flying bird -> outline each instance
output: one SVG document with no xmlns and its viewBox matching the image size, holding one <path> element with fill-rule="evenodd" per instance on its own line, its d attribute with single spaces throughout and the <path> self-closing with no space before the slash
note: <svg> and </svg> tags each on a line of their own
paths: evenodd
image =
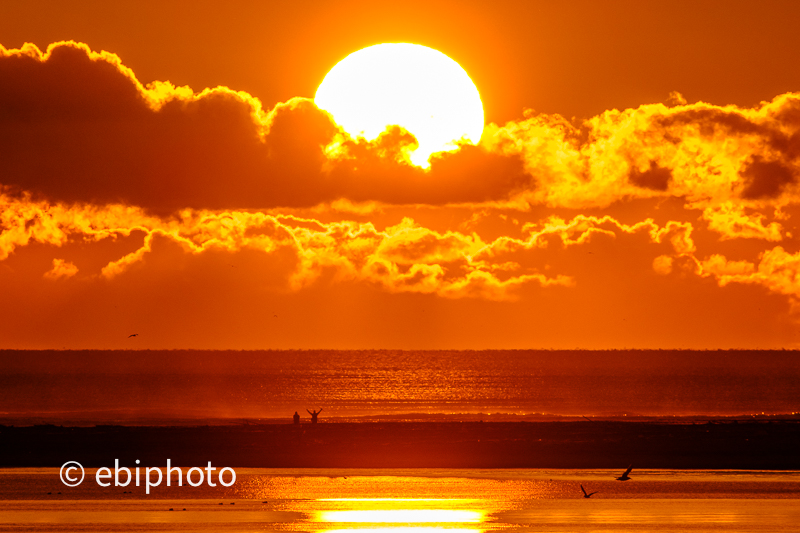
<svg viewBox="0 0 800 533">
<path fill-rule="evenodd" d="M 598 493 L 598 491 L 587 493 L 581 484 L 580 486 L 585 498 L 589 498 L 593 495 L 597 493 Z"/>
<path fill-rule="evenodd" d="M 632 463 L 621 476 L 616 478 L 616 480 L 620 480 L 624 481 L 630 479 L 629 475 L 632 470 Z"/>
<path fill-rule="evenodd" d="M 138 333 L 136 333 L 129 335 L 128 338 L 135 337 L 139 335 Z"/>
</svg>

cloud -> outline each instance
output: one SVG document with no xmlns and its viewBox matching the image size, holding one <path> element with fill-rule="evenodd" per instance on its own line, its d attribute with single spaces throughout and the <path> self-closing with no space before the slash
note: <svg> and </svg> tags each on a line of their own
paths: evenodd
<svg viewBox="0 0 800 533">
<path fill-rule="evenodd" d="M 509 309 L 537 314 L 538 329 L 577 327 L 584 343 L 632 313 L 640 313 L 640 320 L 682 320 L 686 301 L 728 315 L 743 306 L 763 305 L 764 295 L 773 294 L 800 301 L 794 280 L 799 262 L 796 251 L 776 246 L 766 253 L 750 253 L 769 241 L 747 238 L 748 249 L 731 246 L 740 240 L 717 240 L 702 220 L 657 222 L 651 219 L 628 222 L 610 215 L 541 216 L 535 213 L 517 213 L 521 221 L 514 225 L 501 209 L 486 208 L 474 223 L 470 208 L 407 209 L 386 207 L 363 214 L 329 210 L 217 211 L 186 209 L 171 217 L 156 217 L 141 208 L 119 205 L 57 204 L 5 195 L 0 196 L 3 229 L 0 242 L 9 255 L 0 266 L 0 279 L 9 290 L 5 296 L 19 308 L 85 309 L 94 316 L 112 310 L 123 325 L 126 317 L 137 316 L 137 322 L 163 329 L 174 323 L 186 329 L 181 338 L 205 340 L 193 324 L 201 323 L 235 344 L 237 334 L 223 332 L 243 319 L 254 332 L 268 332 L 250 316 L 266 320 L 294 309 L 298 322 L 312 308 L 325 305 L 326 313 L 343 314 L 334 322 L 345 329 L 378 313 L 385 321 L 390 309 L 400 305 L 403 314 L 438 309 L 458 300 L 461 311 L 486 317 L 488 329 L 503 328 L 490 318 L 500 312 L 507 322 Z M 747 300 L 728 300 L 734 287 L 750 287 Z M 175 301 L 171 311 L 161 310 L 157 294 Z M 448 322 L 450 314 L 433 315 L 430 320 Z M 332 320 L 325 315 L 314 327 L 323 327 Z M 280 300 L 285 311 L 272 311 Z M 279 334 L 269 328 L 270 339 Z"/>
<path fill-rule="evenodd" d="M 536 185 L 520 195 L 528 204 L 580 209 L 609 206 L 615 202 L 639 198 L 670 197 L 685 198 L 692 206 L 701 208 L 726 202 L 737 201 L 754 208 L 798 202 L 797 176 L 800 171 L 797 160 L 800 153 L 800 94 L 788 93 L 750 109 L 733 106 L 716 106 L 702 102 L 669 107 L 662 104 L 643 105 L 633 109 L 609 111 L 580 123 L 572 123 L 559 116 L 528 113 L 524 120 L 488 126 L 482 142 L 491 152 L 517 155 L 523 159 L 526 171 Z"/>
<path fill-rule="evenodd" d="M 764 161 L 760 155 L 753 155 L 751 159 L 746 163 L 740 173 L 745 180 L 745 185 L 742 191 L 742 197 L 746 199 L 777 198 L 786 186 L 796 183 L 796 176 L 792 169 L 778 161 Z"/>
<path fill-rule="evenodd" d="M 664 191 L 668 190 L 669 182 L 671 175 L 671 171 L 666 168 L 662 168 L 652 160 L 648 169 L 642 171 L 637 167 L 633 167 L 630 172 L 630 180 L 633 184 L 643 188 L 659 191 Z"/>
<path fill-rule="evenodd" d="M 491 153 L 480 147 L 465 145 L 455 152 L 434 155 L 428 172 L 412 166 L 406 162 L 403 150 L 414 139 L 398 128 L 391 129 L 371 143 L 348 141 L 338 146 L 329 165 L 328 179 L 337 186 L 336 194 L 357 202 L 374 201 L 398 204 L 421 203 L 435 205 L 462 203 L 477 203 L 506 200 L 515 193 L 528 189 L 531 185 L 531 177 L 525 174 L 521 159 L 517 156 Z"/>
<path fill-rule="evenodd" d="M 89 204 L 57 205 L 0 194 L 4 230 L 0 236 L 0 248 L 7 257 L 18 248 L 36 243 L 63 248 L 75 242 L 95 243 L 140 232 L 145 236 L 137 249 L 109 261 L 97 272 L 85 272 L 86 276 L 112 280 L 123 279 L 127 272 L 147 267 L 157 243 L 170 242 L 189 257 L 215 253 L 239 254 L 246 251 L 291 257 L 289 269 L 283 273 L 286 290 L 298 291 L 315 283 L 330 272 L 334 282 L 351 281 L 375 284 L 390 292 L 412 292 L 441 295 L 448 298 L 477 297 L 499 300 L 515 299 L 516 288 L 529 283 L 545 286 L 571 286 L 572 280 L 567 276 L 550 276 L 517 268 L 507 261 L 497 263 L 487 258 L 475 259 L 485 249 L 496 244 L 483 242 L 476 234 L 469 235 L 454 231 L 438 232 L 405 218 L 398 224 L 379 230 L 371 223 L 342 220 L 328 222 L 291 215 L 236 211 L 182 211 L 176 218 L 153 217 L 140 208 L 112 205 L 100 208 Z M 45 277 L 53 279 L 78 275 L 78 268 L 73 264 L 57 258 Z"/>
<path fill-rule="evenodd" d="M 673 257 L 666 255 L 662 255 L 657 257 L 653 260 L 653 270 L 657 273 L 661 275 L 667 275 L 671 273 L 673 268 Z"/>
<path fill-rule="evenodd" d="M 716 206 L 706 208 L 703 212 L 702 218 L 708 222 L 708 229 L 720 233 L 722 239 L 751 238 L 775 242 L 782 240 L 782 227 L 780 223 L 774 221 L 764 225 L 766 215 L 756 212 L 746 213 L 746 208 L 740 204 L 735 204 L 730 201 Z"/>
<path fill-rule="evenodd" d="M 757 266 L 747 261 L 730 261 L 721 255 L 714 255 L 700 263 L 703 275 L 714 276 L 721 287 L 732 283 L 751 284 L 763 286 L 774 293 L 790 296 L 796 312 L 800 309 L 800 252 L 792 254 L 778 246 L 762 253 Z"/>
<path fill-rule="evenodd" d="M 78 268 L 73 264 L 62 259 L 53 259 L 53 268 L 44 274 L 44 277 L 51 280 L 56 280 L 71 277 L 78 273 Z"/>
<path fill-rule="evenodd" d="M 136 205 L 158 214 L 186 209 L 264 209 L 276 207 L 307 207 L 334 202 L 437 205 L 467 203 L 530 209 L 536 206 L 576 209 L 605 208 L 619 201 L 676 196 L 701 209 L 735 201 L 754 210 L 797 202 L 800 147 L 800 94 L 784 94 L 751 109 L 688 102 L 671 96 L 672 107 L 655 103 L 621 111 L 612 110 L 577 124 L 558 116 L 528 113 L 522 120 L 487 126 L 480 144 L 434 157 L 427 172 L 408 163 L 407 151 L 415 139 L 401 128 L 390 129 L 373 142 L 352 139 L 308 99 L 296 98 L 266 111 L 254 96 L 222 86 L 197 92 L 165 82 L 142 84 L 114 53 L 92 51 L 86 44 L 61 41 L 43 52 L 29 44 L 18 50 L 0 49 L 0 162 L 3 184 L 56 201 Z"/>
<path fill-rule="evenodd" d="M 35 281 L 50 291 L 122 286 L 133 278 L 141 285 L 179 280 L 184 269 L 200 287 L 223 277 L 233 286 L 263 287 L 280 294 L 306 294 L 322 287 L 362 287 L 399 298 L 505 302 L 562 297 L 579 307 L 630 292 L 632 301 L 658 286 L 680 294 L 680 287 L 700 287 L 728 294 L 733 286 L 780 296 L 800 307 L 797 230 L 800 159 L 800 94 L 785 94 L 751 108 L 692 103 L 673 95 L 670 103 L 607 112 L 580 123 L 528 111 L 521 120 L 488 125 L 480 144 L 433 157 L 428 171 L 409 165 L 407 152 L 416 140 L 401 128 L 390 128 L 372 142 L 351 138 L 309 100 L 298 97 L 266 111 L 254 96 L 223 87 L 195 91 L 165 82 L 142 84 L 115 54 L 92 52 L 86 44 L 66 42 L 53 44 L 44 52 L 29 44 L 19 50 L 0 49 L 0 258 L 3 276 L 35 274 Z M 12 267 L 24 250 L 32 260 L 16 272 Z"/>
<path fill-rule="evenodd" d="M 53 201 L 126 204 L 139 206 L 163 214 L 189 207 L 197 209 L 258 209 L 274 207 L 306 207 L 344 199 L 355 202 L 424 203 L 470 202 L 508 198 L 509 193 L 527 186 L 520 159 L 493 154 L 471 146 L 437 158 L 429 173 L 411 165 L 402 156 L 404 146 L 416 141 L 405 131 L 391 130 L 373 142 L 352 140 L 308 99 L 296 98 L 265 112 L 257 97 L 221 86 L 196 93 L 187 87 L 176 87 L 166 81 L 143 85 L 116 55 L 106 52 L 96 53 L 83 43 L 65 42 L 51 44 L 44 53 L 29 44 L 18 50 L 0 49 L 0 174 L 3 185 L 38 194 Z"/>
<path fill-rule="evenodd" d="M 144 87 L 114 54 L 92 52 L 83 44 L 67 42 L 51 45 L 45 54 L 30 45 L 19 51 L 5 51 L 0 61 L 0 100 L 4 111 L 0 117 L 0 143 L 3 183 L 59 201 L 128 204 L 166 211 L 189 207 L 225 208 L 234 206 L 242 208 L 269 206 L 295 197 L 295 202 L 314 201 L 298 191 L 309 191 L 308 183 L 293 184 L 295 178 L 308 176 L 309 170 L 317 170 L 324 159 L 321 148 L 336 131 L 335 125 L 308 101 L 298 100 L 279 105 L 269 113 L 264 113 L 258 100 L 246 94 L 221 87 L 197 93 L 162 82 Z"/>
</svg>

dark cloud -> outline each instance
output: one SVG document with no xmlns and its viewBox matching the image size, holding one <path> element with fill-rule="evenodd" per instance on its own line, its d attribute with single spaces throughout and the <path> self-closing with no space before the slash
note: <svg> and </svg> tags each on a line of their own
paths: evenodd
<svg viewBox="0 0 800 533">
<path fill-rule="evenodd" d="M 796 178 L 791 169 L 776 161 L 765 161 L 759 156 L 753 156 L 748 162 L 740 173 L 745 179 L 745 186 L 742 192 L 742 197 L 748 199 L 774 198 L 780 195 L 785 185 L 796 183 Z"/>
<path fill-rule="evenodd" d="M 96 54 L 80 43 L 58 43 L 43 56 L 36 51 L 0 53 L 0 184 L 28 191 L 55 201 L 135 204 L 160 213 L 188 207 L 215 209 L 239 208 L 304 207 L 342 198 L 363 201 L 438 203 L 502 199 L 526 183 L 519 158 L 493 155 L 472 146 L 435 160 L 429 173 L 397 161 L 398 153 L 413 139 L 401 131 L 390 132 L 374 143 L 349 143 L 348 149 L 355 158 L 329 161 L 323 150 L 339 131 L 329 116 L 304 98 L 278 105 L 269 115 L 262 112 L 256 98 L 221 87 L 195 95 L 188 90 L 165 85 L 142 86 L 114 54 Z"/>
<path fill-rule="evenodd" d="M 403 148 L 414 142 L 413 137 L 397 127 L 388 131 L 373 143 L 350 143 L 346 146 L 352 157 L 337 163 L 330 172 L 330 179 L 339 186 L 347 198 L 358 201 L 373 200 L 396 203 L 423 203 L 436 204 L 466 202 L 481 202 L 506 198 L 511 193 L 530 186 L 531 178 L 524 171 L 522 159 L 518 156 L 508 156 L 490 153 L 478 147 L 468 145 L 453 153 L 446 153 L 433 157 L 429 171 L 410 166 L 400 161 Z"/>
<path fill-rule="evenodd" d="M 629 176 L 630 181 L 635 185 L 643 188 L 660 191 L 667 191 L 671 175 L 671 169 L 660 167 L 655 161 L 651 161 L 649 170 L 641 171 L 635 166 L 631 169 Z"/>
<path fill-rule="evenodd" d="M 48 50 L 47 61 L 41 61 L 36 53 L 0 54 L 0 118 L 4 123 L 18 121 L 53 123 L 128 120 L 136 118 L 147 108 L 147 104 L 131 71 L 114 62 L 117 56 L 108 55 L 103 59 L 95 58 L 85 45 L 74 43 L 62 43 Z"/>
<path fill-rule="evenodd" d="M 172 210 L 186 207 L 209 208 L 250 208 L 272 206 L 294 199 L 294 203 L 314 203 L 308 182 L 317 174 L 324 158 L 321 148 L 333 135 L 337 127 L 308 101 L 297 101 L 277 107 L 269 134 L 262 138 L 264 126 L 253 119 L 258 101 L 225 89 L 212 90 L 198 97 L 182 97 L 177 93 L 156 109 L 133 77 L 110 62 L 93 58 L 83 48 L 68 44 L 55 47 L 46 62 L 30 56 L 13 56 L 0 59 L 0 97 L 4 111 L 0 118 L 0 165 L 3 183 L 62 201 L 122 202 L 160 210 Z M 305 194 L 293 194 L 298 189 Z"/>
<path fill-rule="evenodd" d="M 744 136 L 751 135 L 759 138 L 772 149 L 780 153 L 788 160 L 792 160 L 800 156 L 800 119 L 800 99 L 792 95 L 784 95 L 780 100 L 780 106 L 754 120 L 738 109 L 730 111 L 719 108 L 705 107 L 697 109 L 689 109 L 658 118 L 655 123 L 667 129 L 673 126 L 696 126 L 699 130 L 700 134 L 709 137 L 719 134 Z"/>
<path fill-rule="evenodd" d="M 699 127 L 701 135 L 712 136 L 720 131 L 724 133 L 768 135 L 773 133 L 771 129 L 747 119 L 740 112 L 708 107 L 709 108 L 689 109 L 658 118 L 656 123 L 664 127 L 695 125 Z"/>
<path fill-rule="evenodd" d="M 785 98 L 780 107 L 774 114 L 776 120 L 786 125 L 796 128 L 800 127 L 800 98 Z"/>
</svg>

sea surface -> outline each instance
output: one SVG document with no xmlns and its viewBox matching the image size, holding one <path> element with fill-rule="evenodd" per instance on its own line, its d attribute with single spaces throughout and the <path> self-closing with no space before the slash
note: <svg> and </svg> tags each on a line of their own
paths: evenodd
<svg viewBox="0 0 800 533">
<path fill-rule="evenodd" d="M 524 351 L 402 351 L 380 350 L 350 351 L 190 351 L 24 351 L 0 350 L 0 423 L 94 424 L 99 423 L 153 423 L 205 419 L 289 419 L 295 411 L 307 418 L 306 409 L 323 409 L 323 418 L 331 418 L 493 415 L 495 419 L 545 416 L 740 416 L 800 413 L 800 351 Z"/>
<path fill-rule="evenodd" d="M 87 469 L 84 483 L 71 489 L 59 481 L 59 468 L 38 469 L 0 469 L 0 531 L 104 531 L 225 532 L 292 531 L 324 532 L 352 530 L 386 533 L 420 533 L 504 531 L 574 532 L 579 531 L 626 532 L 676 531 L 707 532 L 797 531 L 800 523 L 800 472 L 634 470 L 629 481 L 616 481 L 617 470 L 448 470 L 426 469 L 385 470 L 349 469 L 237 469 L 237 480 L 231 487 L 176 486 L 178 474 L 173 471 L 172 486 L 154 486 L 148 496 L 143 487 L 99 487 L 95 482 L 95 469 Z M 594 495 L 585 499 L 581 486 Z"/>
</svg>

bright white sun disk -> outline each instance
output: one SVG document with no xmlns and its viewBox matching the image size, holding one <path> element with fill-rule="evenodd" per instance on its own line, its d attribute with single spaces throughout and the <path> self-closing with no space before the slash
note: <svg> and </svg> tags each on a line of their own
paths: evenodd
<svg viewBox="0 0 800 533">
<path fill-rule="evenodd" d="M 405 43 L 390 43 L 372 46 L 351 54 L 341 61 L 326 75 L 315 96 L 315 104 L 332 115 L 335 121 L 351 136 L 374 140 L 390 125 L 399 125 L 415 136 L 420 146 L 410 155 L 411 163 L 427 168 L 430 155 L 437 152 L 455 150 L 457 142 L 478 143 L 484 128 L 483 106 L 477 88 L 462 67 L 442 53 L 424 46 Z"/>
</svg>

